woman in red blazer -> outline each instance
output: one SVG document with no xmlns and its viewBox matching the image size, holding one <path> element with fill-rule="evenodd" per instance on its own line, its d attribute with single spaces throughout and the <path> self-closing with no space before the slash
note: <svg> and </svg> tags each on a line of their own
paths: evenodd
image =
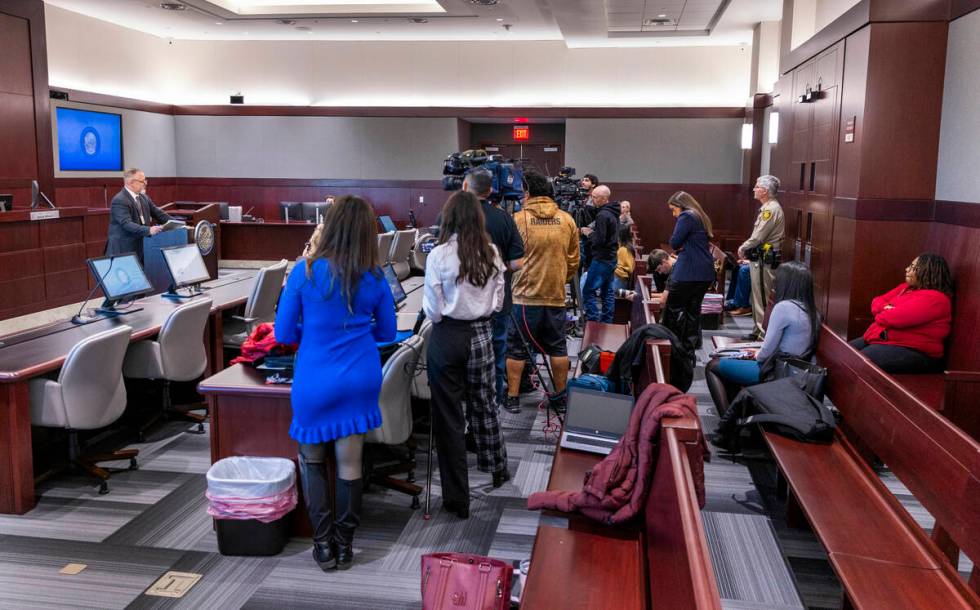
<svg viewBox="0 0 980 610">
<path fill-rule="evenodd" d="M 885 371 L 891 373 L 931 373 L 941 371 L 943 366 L 944 341 L 950 332 L 951 324 L 953 287 L 950 270 L 945 260 L 939 255 L 926 253 L 918 256 L 906 269 L 906 281 L 887 293 L 873 299 L 871 307 L 874 320 L 862 337 L 851 342 L 852 346 Z"/>
</svg>

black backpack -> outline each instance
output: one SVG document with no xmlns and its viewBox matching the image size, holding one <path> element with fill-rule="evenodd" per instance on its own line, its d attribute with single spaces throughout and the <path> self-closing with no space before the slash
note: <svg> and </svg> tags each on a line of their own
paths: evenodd
<svg viewBox="0 0 980 610">
<path fill-rule="evenodd" d="M 722 418 L 712 440 L 713 444 L 734 453 L 738 453 L 748 444 L 758 445 L 760 440 L 753 435 L 757 425 L 761 425 L 768 431 L 803 442 L 830 443 L 833 439 L 836 420 L 832 411 L 821 401 L 808 394 L 801 386 L 801 380 L 794 377 L 788 377 L 748 387 L 740 392 Z"/>
</svg>

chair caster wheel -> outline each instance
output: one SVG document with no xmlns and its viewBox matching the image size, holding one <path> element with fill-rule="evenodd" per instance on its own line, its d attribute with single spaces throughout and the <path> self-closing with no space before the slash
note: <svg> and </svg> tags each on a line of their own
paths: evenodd
<svg viewBox="0 0 980 610">
<path fill-rule="evenodd" d="M 107 483 L 108 482 L 102 482 L 100 485 L 99 491 L 99 495 L 105 495 L 109 493 L 109 487 Z"/>
<path fill-rule="evenodd" d="M 136 459 L 137 458 L 131 458 L 130 461 L 129 470 L 134 471 L 139 470 L 139 465 Z"/>
<path fill-rule="evenodd" d="M 418 497 L 417 496 L 413 496 L 411 504 L 411 509 L 416 510 L 420 508 L 420 502 Z"/>
</svg>

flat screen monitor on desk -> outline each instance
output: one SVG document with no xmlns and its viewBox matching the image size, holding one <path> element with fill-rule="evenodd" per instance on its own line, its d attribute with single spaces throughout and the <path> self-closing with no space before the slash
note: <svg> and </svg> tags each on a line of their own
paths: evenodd
<svg viewBox="0 0 980 610">
<path fill-rule="evenodd" d="M 304 202 L 301 204 L 302 208 L 302 219 L 308 222 L 318 223 L 322 222 L 328 208 L 330 204 L 323 202 Z"/>
<path fill-rule="evenodd" d="M 383 267 L 384 274 L 392 293 L 394 300 L 396 309 L 400 308 L 407 298 L 407 296 L 396 273 L 390 264 Z"/>
<path fill-rule="evenodd" d="M 190 243 L 182 245 L 174 246 L 160 249 L 172 280 L 170 288 L 163 296 L 173 298 L 187 298 L 201 292 L 200 283 L 210 280 L 211 278 L 196 243 Z M 186 295 L 178 294 L 177 289 L 190 286 L 191 294 Z"/>
<path fill-rule="evenodd" d="M 379 217 L 379 221 L 381 225 L 384 232 L 393 232 L 397 231 L 397 227 L 389 215 L 384 215 Z"/>
<path fill-rule="evenodd" d="M 280 219 L 289 222 L 302 222 L 303 216 L 302 203 L 298 202 L 280 202 Z"/>
<path fill-rule="evenodd" d="M 126 300 L 132 300 L 138 297 L 152 292 L 153 288 L 145 275 L 137 257 L 134 253 L 88 259 L 87 264 L 102 289 L 106 299 L 98 313 L 114 315 L 139 310 L 131 308 L 124 312 L 115 309 L 115 305 Z"/>
</svg>

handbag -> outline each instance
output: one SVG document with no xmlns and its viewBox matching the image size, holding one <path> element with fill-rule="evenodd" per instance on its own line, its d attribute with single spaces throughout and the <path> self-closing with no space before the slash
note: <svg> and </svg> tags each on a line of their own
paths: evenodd
<svg viewBox="0 0 980 610">
<path fill-rule="evenodd" d="M 421 561 L 422 578 L 421 583 L 423 610 L 505 610 L 509 608 L 513 568 L 505 562 L 484 556 L 455 553 L 430 553 L 422 556 Z"/>
<path fill-rule="evenodd" d="M 828 372 L 826 368 L 798 357 L 782 355 L 773 361 L 771 376 L 766 380 L 775 380 L 789 377 L 797 380 L 801 388 L 809 395 L 822 402 L 825 394 Z"/>
</svg>

